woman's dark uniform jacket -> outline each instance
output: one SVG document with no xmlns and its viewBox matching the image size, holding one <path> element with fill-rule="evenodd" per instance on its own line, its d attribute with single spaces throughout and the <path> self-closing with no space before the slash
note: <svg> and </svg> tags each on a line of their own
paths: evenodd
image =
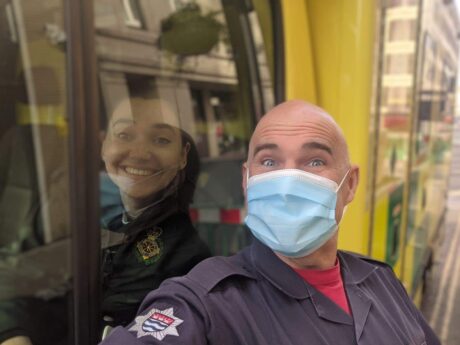
<svg viewBox="0 0 460 345">
<path fill-rule="evenodd" d="M 125 328 L 117 327 L 101 345 L 177 344 L 198 345 L 266 345 L 270 344 L 295 345 L 315 344 L 424 345 L 440 345 L 439 341 L 411 300 L 389 266 L 371 259 L 344 252 L 338 252 L 344 284 L 353 316 L 349 315 L 333 302 L 310 286 L 294 271 L 277 257 L 269 248 L 257 241 L 251 246 L 230 258 L 217 257 L 206 260 L 198 265 L 186 276 L 167 280 L 156 290 L 150 293 L 144 301 L 134 322 Z"/>
<path fill-rule="evenodd" d="M 125 325 L 133 319 L 141 301 L 152 289 L 156 289 L 162 281 L 168 278 L 185 274 L 198 263 L 210 256 L 209 249 L 199 237 L 197 232 L 191 223 L 189 216 L 183 213 L 177 213 L 170 216 L 159 224 L 143 232 L 128 242 L 104 250 L 103 256 L 103 288 L 102 311 L 104 316 L 108 316 L 114 321 L 108 322 L 112 325 Z"/>
</svg>

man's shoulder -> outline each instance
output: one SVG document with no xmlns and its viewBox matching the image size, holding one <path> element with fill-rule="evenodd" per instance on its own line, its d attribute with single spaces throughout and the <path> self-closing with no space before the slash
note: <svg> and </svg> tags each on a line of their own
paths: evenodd
<svg viewBox="0 0 460 345">
<path fill-rule="evenodd" d="M 177 282 L 186 285 L 190 288 L 193 286 L 199 289 L 204 293 L 208 293 L 210 292 L 219 285 L 230 279 L 256 279 L 255 275 L 251 271 L 248 267 L 249 265 L 246 255 L 246 250 L 243 250 L 232 256 L 227 257 L 219 256 L 212 257 L 204 260 L 198 264 L 185 276 L 177 278 L 172 278 Z"/>
<path fill-rule="evenodd" d="M 339 250 L 339 256 L 346 264 L 349 270 L 351 270 L 356 280 L 363 280 L 368 277 L 375 275 L 380 277 L 384 276 L 391 280 L 397 280 L 392 267 L 387 263 L 365 255 L 353 252 Z"/>
<path fill-rule="evenodd" d="M 349 251 L 341 250 L 340 249 L 341 256 L 346 259 L 351 259 L 360 260 L 364 262 L 374 266 L 392 270 L 392 267 L 388 264 L 382 261 L 373 258 L 362 254 Z"/>
</svg>

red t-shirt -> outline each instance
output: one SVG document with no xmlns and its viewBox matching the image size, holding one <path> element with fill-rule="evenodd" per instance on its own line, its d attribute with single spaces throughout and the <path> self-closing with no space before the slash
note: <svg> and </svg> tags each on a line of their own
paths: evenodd
<svg viewBox="0 0 460 345">
<path fill-rule="evenodd" d="M 340 264 L 338 258 L 333 268 L 322 270 L 300 269 L 294 269 L 305 281 L 330 299 L 334 302 L 350 315 L 351 313 L 348 303 L 340 271 Z"/>
</svg>

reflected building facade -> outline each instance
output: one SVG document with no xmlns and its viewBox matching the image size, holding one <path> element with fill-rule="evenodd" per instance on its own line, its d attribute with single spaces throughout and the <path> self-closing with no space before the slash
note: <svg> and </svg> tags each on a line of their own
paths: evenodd
<svg viewBox="0 0 460 345">
<path fill-rule="evenodd" d="M 374 231 L 387 233 L 385 241 L 374 239 L 373 254 L 395 265 L 395 269 L 410 286 L 405 286 L 413 295 L 429 258 L 428 250 L 435 236 L 445 203 L 449 162 L 448 150 L 451 142 L 452 124 L 455 106 L 456 64 L 458 60 L 458 38 L 460 23 L 457 9 L 454 2 L 439 0 L 391 0 L 384 4 L 381 28 L 380 69 L 377 96 L 377 119 L 376 126 L 380 131 L 376 144 L 376 205 L 374 209 Z M 379 224 L 385 224 L 384 214 L 389 214 L 388 229 L 380 229 Z M 407 201 L 409 207 L 406 213 L 402 207 Z M 401 267 L 408 267 L 405 272 L 400 271 Z M 388 194 L 388 201 L 383 197 Z"/>
</svg>

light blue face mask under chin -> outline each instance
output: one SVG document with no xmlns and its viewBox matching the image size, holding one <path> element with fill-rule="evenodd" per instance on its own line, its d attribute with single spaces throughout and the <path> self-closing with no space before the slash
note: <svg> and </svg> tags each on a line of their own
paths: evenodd
<svg viewBox="0 0 460 345">
<path fill-rule="evenodd" d="M 246 224 L 257 239 L 273 250 L 287 257 L 300 257 L 308 255 L 317 250 L 329 240 L 337 231 L 338 226 L 335 219 L 335 214 L 337 198 L 337 192 L 348 174 L 347 172 L 339 185 L 333 181 L 326 178 L 296 169 L 282 169 L 254 176 L 248 179 L 247 190 L 248 213 L 245 219 Z"/>
</svg>

